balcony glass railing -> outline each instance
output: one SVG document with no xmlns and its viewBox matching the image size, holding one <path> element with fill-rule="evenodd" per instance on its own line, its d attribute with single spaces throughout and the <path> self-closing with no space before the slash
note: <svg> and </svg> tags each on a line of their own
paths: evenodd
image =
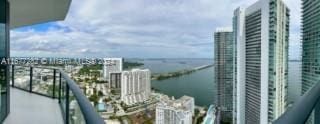
<svg viewBox="0 0 320 124">
<path fill-rule="evenodd" d="M 316 124 L 320 124 L 320 82 L 318 82 L 307 92 L 302 96 L 294 103 L 292 107 L 291 107 L 281 116 L 276 120 L 272 123 L 275 124 L 302 124 L 309 123 Z"/>
<path fill-rule="evenodd" d="M 52 98 L 58 99 L 64 120 L 66 124 L 103 124 L 104 122 L 100 115 L 96 111 L 95 109 L 79 87 L 63 70 L 57 68 L 35 67 L 20 66 L 12 65 L 11 72 L 11 77 L 12 79 L 11 86 L 28 92 L 37 94 Z"/>
<path fill-rule="evenodd" d="M 12 86 L 13 86 L 20 89 L 29 91 L 30 89 L 30 67 L 20 66 L 12 66 Z"/>
</svg>

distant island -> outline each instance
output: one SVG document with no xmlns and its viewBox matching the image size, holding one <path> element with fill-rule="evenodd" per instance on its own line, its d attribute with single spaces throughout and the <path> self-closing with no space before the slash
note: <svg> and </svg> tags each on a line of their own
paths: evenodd
<svg viewBox="0 0 320 124">
<path fill-rule="evenodd" d="M 199 70 L 200 70 L 214 66 L 214 64 L 209 64 L 211 65 L 206 65 L 198 67 L 191 69 L 187 69 L 174 72 L 165 73 L 163 74 L 156 74 L 151 76 L 151 79 L 154 80 L 163 80 L 172 78 L 179 77 L 185 75 L 190 74 Z"/>
<path fill-rule="evenodd" d="M 127 70 L 125 69 L 131 69 L 137 67 L 143 66 L 144 64 L 145 63 L 135 62 L 125 61 L 123 64 L 123 69 Z"/>
</svg>

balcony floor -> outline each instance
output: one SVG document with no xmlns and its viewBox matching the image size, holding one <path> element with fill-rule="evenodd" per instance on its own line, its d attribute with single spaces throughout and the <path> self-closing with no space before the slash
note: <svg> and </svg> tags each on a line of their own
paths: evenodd
<svg viewBox="0 0 320 124">
<path fill-rule="evenodd" d="M 60 107 L 58 103 L 58 100 L 31 93 L 14 88 L 10 88 L 10 99 L 11 97 L 10 106 L 10 112 L 8 116 L 4 122 L 4 124 L 63 124 L 63 120 Z"/>
</svg>

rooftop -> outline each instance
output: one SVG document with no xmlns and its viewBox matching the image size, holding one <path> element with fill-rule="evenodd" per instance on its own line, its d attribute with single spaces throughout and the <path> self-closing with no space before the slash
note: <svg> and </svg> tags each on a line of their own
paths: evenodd
<svg viewBox="0 0 320 124">
<path fill-rule="evenodd" d="M 160 103 L 161 106 L 164 106 L 171 107 L 176 110 L 180 109 L 179 110 L 189 111 L 190 108 L 187 106 L 185 105 L 189 102 L 192 102 L 193 100 L 193 98 L 188 96 L 182 96 L 182 97 L 176 100 L 172 99 L 164 99 L 163 102 Z"/>
<path fill-rule="evenodd" d="M 234 30 L 230 27 L 219 27 L 221 28 L 216 28 L 216 31 L 214 32 L 232 32 Z"/>
</svg>

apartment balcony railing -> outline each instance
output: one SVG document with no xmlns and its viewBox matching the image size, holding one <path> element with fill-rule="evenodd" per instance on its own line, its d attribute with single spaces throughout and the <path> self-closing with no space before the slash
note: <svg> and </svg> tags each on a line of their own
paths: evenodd
<svg viewBox="0 0 320 124">
<path fill-rule="evenodd" d="M 98 114 L 93 106 L 87 98 L 79 87 L 63 70 L 56 68 L 32 67 L 12 65 L 11 70 L 11 86 L 15 88 L 54 99 L 58 99 L 61 111 L 62 116 L 65 124 L 104 124 L 104 122 L 100 115 Z"/>
<path fill-rule="evenodd" d="M 304 124 L 307 122 L 313 122 L 313 124 L 320 124 L 320 82 L 316 83 L 311 89 L 302 96 L 294 103 L 292 107 L 291 107 L 281 116 L 276 120 L 272 123 L 275 124 Z"/>
</svg>

